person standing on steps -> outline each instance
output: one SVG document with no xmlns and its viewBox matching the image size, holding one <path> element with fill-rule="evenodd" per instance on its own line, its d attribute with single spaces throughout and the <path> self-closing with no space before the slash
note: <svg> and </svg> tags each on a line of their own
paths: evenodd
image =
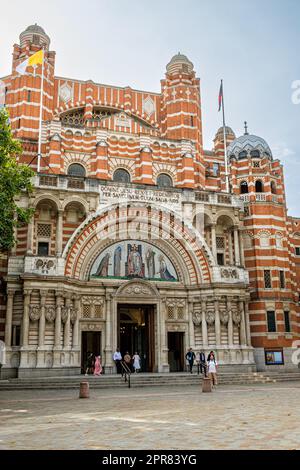
<svg viewBox="0 0 300 470">
<path fill-rule="evenodd" d="M 190 372 L 192 375 L 193 364 L 194 366 L 195 357 L 196 357 L 194 352 L 193 351 L 191 347 L 186 354 L 186 360 L 188 361 L 189 365 Z"/>
<path fill-rule="evenodd" d="M 122 356 L 120 352 L 119 348 L 117 348 L 113 356 L 113 359 L 115 363 L 117 371 L 117 374 L 121 374 L 121 366 Z"/>
<path fill-rule="evenodd" d="M 207 363 L 208 377 L 211 379 L 213 388 L 217 386 L 217 369 L 218 365 L 216 359 L 215 360 L 215 355 L 213 351 L 211 351 L 208 356 Z"/>
</svg>

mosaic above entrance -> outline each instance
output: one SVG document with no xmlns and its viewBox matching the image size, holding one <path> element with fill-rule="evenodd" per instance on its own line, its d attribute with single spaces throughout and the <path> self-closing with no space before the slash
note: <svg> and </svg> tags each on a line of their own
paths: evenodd
<svg viewBox="0 0 300 470">
<path fill-rule="evenodd" d="M 149 243 L 141 241 L 129 240 L 131 241 L 122 241 L 111 246 L 104 250 L 97 258 L 91 270 L 91 278 L 106 278 L 129 279 L 139 278 L 140 279 L 160 281 L 178 281 L 178 277 L 175 269 L 172 263 L 162 251 Z"/>
</svg>

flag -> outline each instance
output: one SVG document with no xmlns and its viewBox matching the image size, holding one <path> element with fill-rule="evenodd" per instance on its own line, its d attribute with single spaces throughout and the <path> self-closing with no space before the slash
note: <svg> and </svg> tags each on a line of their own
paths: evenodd
<svg viewBox="0 0 300 470">
<path fill-rule="evenodd" d="M 29 57 L 24 61 L 16 67 L 16 71 L 20 74 L 22 75 L 25 74 L 26 70 L 27 67 L 30 66 L 38 65 L 43 63 L 44 53 L 44 52 L 42 49 Z"/>
<path fill-rule="evenodd" d="M 221 80 L 221 83 L 219 93 L 218 103 L 219 101 L 219 107 L 218 111 L 222 110 L 221 109 L 223 98 L 223 83 Z"/>
</svg>

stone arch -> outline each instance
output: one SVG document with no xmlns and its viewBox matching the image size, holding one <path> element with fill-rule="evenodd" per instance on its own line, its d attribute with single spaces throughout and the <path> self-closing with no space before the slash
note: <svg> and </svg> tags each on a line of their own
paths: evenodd
<svg viewBox="0 0 300 470">
<path fill-rule="evenodd" d="M 101 210 L 93 216 L 93 214 L 76 230 L 66 246 L 63 256 L 66 260 L 65 269 L 65 276 L 87 280 L 93 261 L 106 246 L 119 239 L 133 238 L 148 241 L 149 231 L 147 215 L 149 208 L 140 206 L 120 207 L 116 205 L 114 208 Z M 199 284 L 203 282 L 208 283 L 211 279 L 210 267 L 213 263 L 213 258 L 209 248 L 203 238 L 197 234 L 191 224 L 186 224 L 183 228 L 183 221 L 170 211 L 155 208 L 157 215 L 152 213 L 151 226 L 152 234 L 156 233 L 155 244 L 169 256 L 178 272 L 179 277 L 187 284 Z M 126 227 L 126 233 L 121 231 L 122 224 L 129 221 L 130 211 L 140 211 L 139 217 L 134 218 L 134 223 L 145 224 L 146 230 L 142 229 L 132 237 L 128 237 L 128 227 Z"/>
<path fill-rule="evenodd" d="M 142 280 L 131 280 L 121 285 L 118 289 L 114 295 L 115 298 L 124 297 L 130 296 L 131 297 L 135 295 L 142 295 L 143 298 L 148 297 L 151 299 L 156 298 L 157 300 L 160 296 L 158 289 L 154 285 L 149 282 Z"/>
<path fill-rule="evenodd" d="M 54 205 L 56 210 L 61 210 L 62 208 L 62 204 L 60 200 L 51 194 L 47 193 L 43 193 L 45 194 L 39 196 L 35 199 L 33 203 L 33 208 L 34 206 L 35 210 L 40 203 L 45 203 L 49 202 L 53 205 Z"/>
<path fill-rule="evenodd" d="M 67 206 L 71 203 L 77 203 L 83 207 L 85 214 L 87 214 L 89 210 L 89 206 L 87 202 L 85 200 L 78 196 L 74 195 L 74 196 L 71 197 L 71 196 L 63 200 L 63 210 L 66 210 Z"/>
</svg>

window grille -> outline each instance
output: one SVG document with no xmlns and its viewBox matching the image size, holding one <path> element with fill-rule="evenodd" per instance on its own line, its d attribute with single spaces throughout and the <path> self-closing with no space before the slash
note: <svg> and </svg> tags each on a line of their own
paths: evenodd
<svg viewBox="0 0 300 470">
<path fill-rule="evenodd" d="M 51 238 L 51 224 L 38 224 L 37 227 L 37 235 L 38 237 L 47 238 Z"/>
</svg>

